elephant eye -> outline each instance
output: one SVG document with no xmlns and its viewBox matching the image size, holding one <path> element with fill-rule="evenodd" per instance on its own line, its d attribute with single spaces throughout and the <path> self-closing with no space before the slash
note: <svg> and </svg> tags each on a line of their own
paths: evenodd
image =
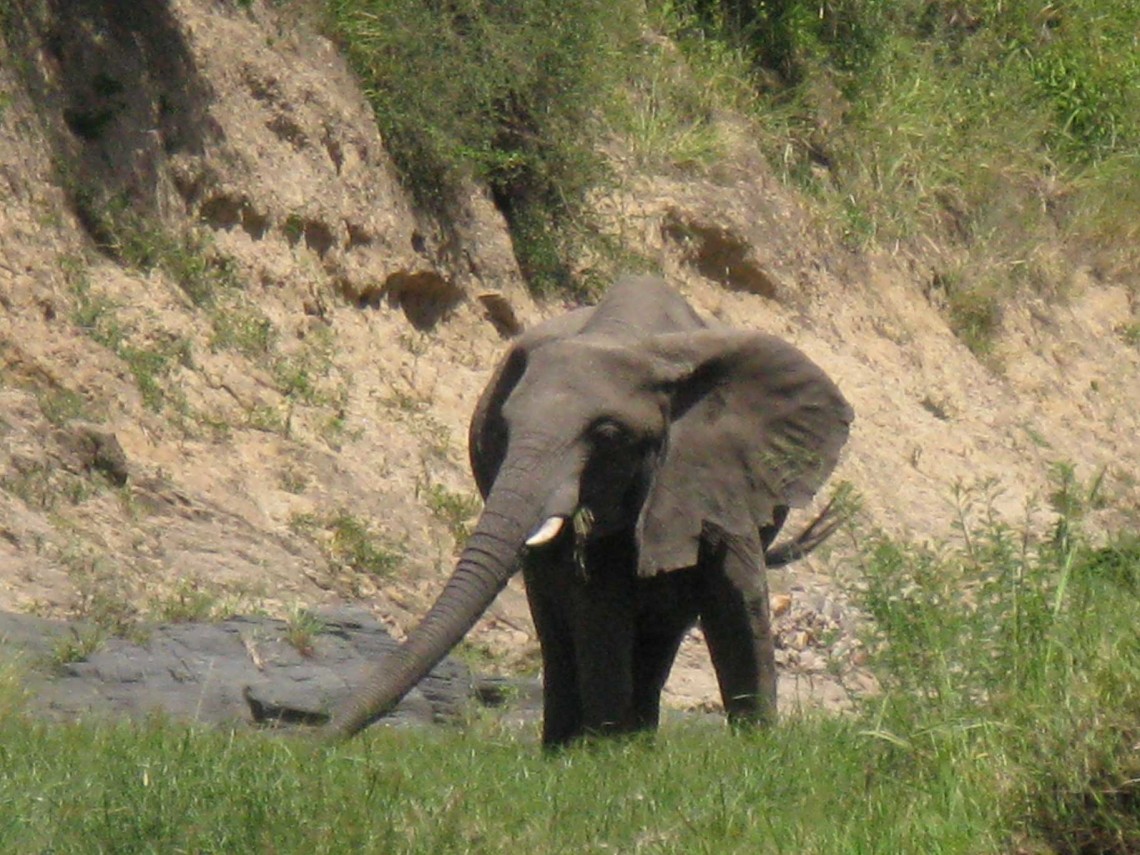
<svg viewBox="0 0 1140 855">
<path fill-rule="evenodd" d="M 632 440 L 631 432 L 622 424 L 610 418 L 602 418 L 591 426 L 590 433 L 595 442 L 610 445 L 627 443 Z"/>
</svg>

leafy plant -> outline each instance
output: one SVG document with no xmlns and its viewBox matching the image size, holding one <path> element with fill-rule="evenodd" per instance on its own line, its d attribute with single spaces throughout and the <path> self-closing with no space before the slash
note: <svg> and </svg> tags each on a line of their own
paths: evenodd
<svg viewBox="0 0 1140 855">
<path fill-rule="evenodd" d="M 53 643 L 50 655 L 50 663 L 57 665 L 64 665 L 85 660 L 102 647 L 106 640 L 107 636 L 106 630 L 97 625 L 80 627 L 76 626 L 70 626 L 68 631 L 61 634 Z"/>
<path fill-rule="evenodd" d="M 150 616 L 159 621 L 169 623 L 180 623 L 218 620 L 227 615 L 220 607 L 219 598 L 215 592 L 209 590 L 199 579 L 183 578 L 177 584 L 173 590 L 163 597 L 150 598 L 148 611 Z"/>
<path fill-rule="evenodd" d="M 1044 835 L 1058 851 L 1130 852 L 1140 844 L 1136 744 L 1140 737 L 1140 650 L 1130 606 L 1140 579 L 1140 547 L 1135 536 L 1124 536 L 1098 547 L 1088 541 L 1081 524 L 1084 512 L 1099 493 L 1100 475 L 1087 487 L 1076 480 L 1071 466 L 1055 467 L 1054 521 L 1046 536 L 1008 526 L 993 510 L 997 486 L 991 482 L 957 490 L 958 540 L 937 546 L 905 544 L 880 536 L 868 545 L 863 603 L 874 623 L 868 649 L 885 694 L 877 703 L 873 732 L 906 746 L 915 758 L 984 756 L 993 764 L 975 784 L 1000 794 L 1033 833 Z"/>
</svg>

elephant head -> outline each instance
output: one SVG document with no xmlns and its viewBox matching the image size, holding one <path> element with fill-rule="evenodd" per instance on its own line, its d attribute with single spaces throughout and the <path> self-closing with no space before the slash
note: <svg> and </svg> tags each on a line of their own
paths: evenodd
<svg viewBox="0 0 1140 855">
<path fill-rule="evenodd" d="M 483 513 L 442 593 L 403 645 L 379 667 L 364 689 L 334 716 L 330 728 L 338 735 L 352 734 L 391 709 L 466 633 L 518 569 L 521 557 L 564 537 L 585 542 L 623 532 L 636 544 L 635 576 L 645 578 L 695 564 L 703 532 L 709 527 L 768 545 L 788 509 L 806 504 L 833 469 L 854 415 L 827 375 L 798 350 L 773 336 L 706 325 L 679 295 L 655 277 L 632 277 L 617 282 L 597 307 L 576 310 L 538 326 L 517 339 L 498 367 L 478 403 L 470 425 L 469 452 L 477 485 L 485 500 Z"/>
</svg>

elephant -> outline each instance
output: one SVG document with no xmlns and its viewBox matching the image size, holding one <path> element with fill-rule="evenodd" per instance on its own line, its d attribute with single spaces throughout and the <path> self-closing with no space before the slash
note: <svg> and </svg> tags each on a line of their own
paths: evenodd
<svg viewBox="0 0 1140 855">
<path fill-rule="evenodd" d="M 327 728 L 335 739 L 353 735 L 389 711 L 459 642 L 520 567 L 541 650 L 543 685 L 542 743 L 550 749 L 592 735 L 657 729 L 661 693 L 684 634 L 700 620 L 729 723 L 771 724 L 776 718 L 776 671 L 765 567 L 785 565 L 820 545 L 840 520 L 830 504 L 792 542 L 772 545 L 790 509 L 806 505 L 833 470 L 855 414 L 829 377 L 796 348 L 776 337 L 706 323 L 679 293 L 657 276 L 628 275 L 613 283 L 596 306 L 572 310 L 520 334 L 498 365 L 474 410 L 468 435 L 470 463 L 485 506 L 441 594 L 405 640 L 333 714 Z"/>
</svg>

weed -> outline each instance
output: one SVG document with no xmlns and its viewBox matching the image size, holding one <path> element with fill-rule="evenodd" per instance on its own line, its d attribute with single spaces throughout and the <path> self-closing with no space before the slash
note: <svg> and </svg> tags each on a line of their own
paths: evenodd
<svg viewBox="0 0 1140 855">
<path fill-rule="evenodd" d="M 637 33 L 632 4 L 581 0 L 505 5 L 468 3 L 440 10 L 409 0 L 334 0 L 328 4 L 332 26 L 366 88 L 380 126 L 401 175 L 421 204 L 445 214 L 453 208 L 456 192 L 471 175 L 486 182 L 508 222 L 519 260 L 533 287 L 550 289 L 570 282 L 567 253 L 572 249 L 574 225 L 583 214 L 587 191 L 605 177 L 603 165 L 594 148 L 594 107 L 609 96 L 620 79 L 622 65 L 611 60 L 629 51 Z"/>
<path fill-rule="evenodd" d="M 52 387 L 54 388 L 39 391 L 36 396 L 40 411 L 51 424 L 60 427 L 78 419 L 89 419 L 85 397 L 64 387 Z"/>
<path fill-rule="evenodd" d="M 457 544 L 465 542 L 470 534 L 469 523 L 479 512 L 482 506 L 481 501 L 473 495 L 451 491 L 441 484 L 430 484 L 422 492 L 427 507 L 436 518 L 445 524 Z"/>
<path fill-rule="evenodd" d="M 1078 482 L 1070 465 L 1057 465 L 1051 503 L 1057 514 L 1048 533 L 1013 529 L 994 513 L 996 486 L 992 482 L 957 490 L 958 541 L 934 547 L 906 545 L 879 536 L 868 544 L 863 604 L 874 623 L 868 649 L 885 694 L 875 705 L 875 731 L 901 741 L 916 758 L 985 757 L 995 761 L 973 785 L 1007 797 L 1014 814 L 1025 817 L 1061 851 L 1074 851 L 1074 841 L 1091 839 L 1080 851 L 1130 851 L 1140 843 L 1140 815 L 1136 811 L 1134 744 L 1140 736 L 1140 646 L 1135 643 L 1130 605 L 1140 577 L 1140 550 L 1133 535 L 1096 548 L 1088 542 L 1080 521 L 1100 494 L 1102 475 L 1086 485 Z"/>
<path fill-rule="evenodd" d="M 214 592 L 207 590 L 200 580 L 188 578 L 179 579 L 174 589 L 164 596 L 151 598 L 148 605 L 148 611 L 151 616 L 159 621 L 167 623 L 180 623 L 218 620 L 226 615 L 220 610 L 218 597 Z"/>
<path fill-rule="evenodd" d="M 122 346 L 126 336 L 126 332 L 113 315 L 118 306 L 106 296 L 92 293 L 91 287 L 85 273 L 75 275 L 71 280 L 71 289 L 76 304 L 72 314 L 73 322 L 96 342 L 113 351 L 117 351 Z"/>
<path fill-rule="evenodd" d="M 1118 325 L 1114 330 L 1117 336 L 1127 345 L 1133 347 L 1140 348 L 1140 321 L 1135 321 Z"/>
<path fill-rule="evenodd" d="M 289 414 L 276 407 L 266 405 L 250 407 L 246 415 L 246 426 L 252 429 L 285 436 L 289 436 Z"/>
<path fill-rule="evenodd" d="M 323 380 L 328 377 L 333 365 L 332 354 L 334 345 L 331 332 L 327 328 L 319 327 L 310 333 L 303 348 L 295 352 L 277 357 L 273 363 L 273 375 L 279 391 L 288 398 L 298 403 L 315 406 L 325 405 L 336 402 L 348 392 L 343 387 L 332 395 L 321 388 Z"/>
<path fill-rule="evenodd" d="M 325 631 L 325 623 L 312 612 L 295 603 L 290 609 L 286 619 L 286 641 L 301 655 L 305 657 L 313 656 L 315 650 L 314 644 L 316 637 Z"/>
<path fill-rule="evenodd" d="M 138 610 L 131 602 L 122 580 L 117 574 L 110 561 L 93 550 L 74 542 L 66 548 L 60 556 L 60 560 L 76 588 L 77 598 L 72 610 L 75 617 L 89 621 L 109 635 L 119 637 L 129 636 L 137 630 Z"/>
<path fill-rule="evenodd" d="M 280 482 L 283 489 L 288 492 L 294 494 L 302 494 L 310 482 L 307 475 L 299 469 L 295 467 L 290 467 L 283 470 L 280 474 Z"/>
<path fill-rule="evenodd" d="M 138 388 L 144 404 L 148 409 L 159 411 L 174 396 L 165 387 L 163 382 L 176 364 L 189 368 L 193 366 L 192 345 L 188 339 L 171 335 L 160 341 L 143 345 L 131 343 L 132 333 L 114 317 L 118 305 L 103 295 L 93 293 L 85 272 L 73 266 L 68 274 L 75 305 L 72 315 L 73 322 L 88 334 L 94 341 L 110 350 L 126 364 Z"/>
<path fill-rule="evenodd" d="M 966 347 L 977 356 L 985 356 L 991 353 L 997 336 L 1001 328 L 1002 312 L 1001 302 L 993 292 L 982 287 L 953 289 L 947 296 L 950 327 Z"/>
<path fill-rule="evenodd" d="M 81 504 L 100 492 L 107 484 L 100 478 L 91 478 L 68 471 L 54 462 L 42 461 L 18 462 L 10 472 L 0 479 L 0 489 L 19 498 L 29 507 L 44 511 L 53 511 L 62 504 L 74 506 Z"/>
<path fill-rule="evenodd" d="M 52 664 L 60 666 L 85 660 L 102 647 L 107 638 L 107 633 L 104 628 L 96 624 L 91 626 L 81 626 L 71 625 L 66 632 L 60 635 L 53 643 L 49 659 Z"/>
<path fill-rule="evenodd" d="M 232 259 L 216 252 L 205 233 L 192 229 L 181 233 L 171 232 L 154 218 L 137 211 L 126 198 L 121 196 L 108 197 L 90 188 L 78 187 L 73 192 L 77 213 L 99 248 L 116 260 L 142 271 L 161 270 L 182 290 L 196 307 L 211 303 L 220 289 L 235 289 L 238 284 L 237 267 Z"/>
<path fill-rule="evenodd" d="M 387 576 L 405 560 L 402 551 L 372 531 L 367 524 L 347 511 L 342 510 L 328 520 L 325 526 L 331 533 L 329 551 L 332 558 L 355 571 L 369 574 L 381 578 Z"/>
<path fill-rule="evenodd" d="M 296 534 L 310 536 L 316 531 L 321 528 L 321 521 L 317 516 L 311 513 L 295 513 L 290 516 L 287 524 L 289 529 Z"/>
<path fill-rule="evenodd" d="M 272 322 L 254 308 L 241 306 L 229 306 L 214 313 L 212 317 L 213 330 L 210 342 L 211 350 L 234 350 L 250 359 L 263 358 L 271 353 L 277 338 L 277 332 Z"/>
</svg>

